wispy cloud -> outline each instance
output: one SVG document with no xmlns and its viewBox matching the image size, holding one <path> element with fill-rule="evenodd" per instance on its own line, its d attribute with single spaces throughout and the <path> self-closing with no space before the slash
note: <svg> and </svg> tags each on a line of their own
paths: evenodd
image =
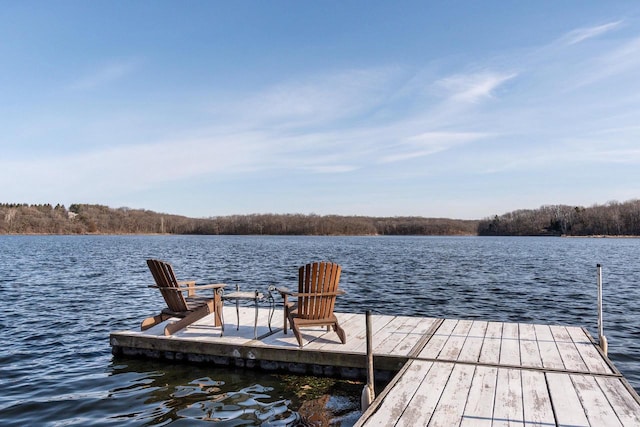
<svg viewBox="0 0 640 427">
<path fill-rule="evenodd" d="M 9 181 L 20 175 L 25 177 L 20 181 L 22 186 L 30 189 L 33 194 L 41 193 L 58 199 L 97 200 L 108 195 L 121 194 L 142 191 L 154 191 L 167 183 L 182 181 L 204 176 L 222 177 L 249 173 L 265 166 L 261 162 L 269 154 L 261 149 L 261 135 L 237 133 L 220 138 L 167 140 L 154 143 L 115 147 L 73 154 L 18 160 L 0 159 L 0 180 Z M 12 194 L 6 196 L 13 200 L 20 200 L 20 193 Z M 26 176 L 24 170 L 30 170 Z"/>
<path fill-rule="evenodd" d="M 442 79 L 436 82 L 436 86 L 444 89 L 452 101 L 467 103 L 476 103 L 483 99 L 489 98 L 493 96 L 495 90 L 504 83 L 516 77 L 517 73 L 503 73 L 486 71 L 477 73 L 453 75 Z"/>
<path fill-rule="evenodd" d="M 622 20 L 601 25 L 585 28 L 576 29 L 566 34 L 562 39 L 567 45 L 573 45 L 584 41 L 601 35 L 614 30 L 618 28 L 623 24 Z"/>
<path fill-rule="evenodd" d="M 239 101 L 227 101 L 224 106 L 213 107 L 216 113 L 231 114 L 237 118 L 242 117 L 250 123 L 276 126 L 282 128 L 318 125 L 336 120 L 343 120 L 367 113 L 371 108 L 380 104 L 388 94 L 388 88 L 398 77 L 399 69 L 392 67 L 387 68 L 355 69 L 317 75 L 291 81 L 287 81 L 262 89 Z"/>
<path fill-rule="evenodd" d="M 389 163 L 418 158 L 444 151 L 458 145 L 474 141 L 486 137 L 486 134 L 469 132 L 428 132 L 410 137 L 404 141 L 392 147 L 394 153 L 383 156 L 380 160 L 381 163 Z"/>
<path fill-rule="evenodd" d="M 636 37 L 612 48 L 605 52 L 600 53 L 591 58 L 589 58 L 582 63 L 580 73 L 574 77 L 571 87 L 578 88 L 600 82 L 613 77 L 618 78 L 624 74 L 635 77 L 640 73 L 640 37 Z"/>
<path fill-rule="evenodd" d="M 611 74 L 616 74 L 640 66 L 640 36 L 625 43 L 616 49 L 598 59 L 598 62 L 604 67 L 608 68 Z"/>
<path fill-rule="evenodd" d="M 307 166 L 303 169 L 305 169 L 315 173 L 326 174 L 331 174 L 352 172 L 358 169 L 358 167 L 351 165 L 321 165 L 319 166 Z"/>
<path fill-rule="evenodd" d="M 121 79 L 135 70 L 137 63 L 133 61 L 128 61 L 124 62 L 116 62 L 105 65 L 79 78 L 70 84 L 70 88 L 77 90 L 89 90 Z"/>
</svg>

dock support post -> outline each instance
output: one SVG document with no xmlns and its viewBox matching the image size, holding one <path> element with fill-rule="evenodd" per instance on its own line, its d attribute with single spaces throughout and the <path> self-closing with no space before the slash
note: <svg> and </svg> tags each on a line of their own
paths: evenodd
<svg viewBox="0 0 640 427">
<path fill-rule="evenodd" d="M 375 380 L 374 376 L 373 353 L 372 337 L 371 314 L 371 310 L 366 310 L 366 342 L 367 364 L 367 383 L 363 389 L 361 397 L 361 405 L 363 413 L 369 407 L 375 398 L 375 391 L 374 386 Z"/>
<path fill-rule="evenodd" d="M 600 348 L 606 356 L 608 352 L 608 345 L 607 340 L 604 334 L 603 321 L 603 308 L 602 285 L 603 287 L 602 278 L 602 268 L 601 264 L 597 264 L 597 275 L 598 297 L 598 331 Z"/>
</svg>

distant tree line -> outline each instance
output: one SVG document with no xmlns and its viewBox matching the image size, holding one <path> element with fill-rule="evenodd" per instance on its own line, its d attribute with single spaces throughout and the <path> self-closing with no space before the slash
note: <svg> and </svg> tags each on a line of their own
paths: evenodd
<svg viewBox="0 0 640 427">
<path fill-rule="evenodd" d="M 303 214 L 266 214 L 236 215 L 205 218 L 193 218 L 125 207 L 113 208 L 101 205 L 83 204 L 71 204 L 68 209 L 63 205 L 6 204 L 0 204 L 0 234 L 179 234 L 224 235 L 423 235 L 476 235 L 479 221 L 438 218 L 408 217 L 394 217 L 382 218 L 376 217 Z"/>
<path fill-rule="evenodd" d="M 587 208 L 562 205 L 550 205 L 531 210 L 518 210 L 498 216 L 481 220 L 478 225 L 478 235 L 485 235 L 524 236 L 528 235 L 579 236 L 595 236 L 599 235 L 620 236 L 640 236 L 640 200 L 636 199 L 621 203 L 616 201 L 609 202 L 603 205 L 595 205 Z"/>
<path fill-rule="evenodd" d="M 0 204 L 0 233 L 5 234 L 77 234 L 98 233 L 111 234 L 156 233 L 160 232 L 155 218 L 157 214 L 150 211 L 122 208 L 114 209 L 100 205 L 72 204 L 68 209 L 59 204 L 54 207 L 49 204 Z"/>
<path fill-rule="evenodd" d="M 552 236 L 587 236 L 600 235 L 623 236 L 640 236 L 640 199 L 620 203 L 615 201 L 585 208 L 565 205 L 546 205 L 537 209 L 519 210 L 481 220 L 461 220 L 441 218 L 407 217 L 379 217 L 297 214 L 259 214 L 223 216 L 207 218 L 193 218 L 125 207 L 117 208 L 91 204 L 71 204 L 68 209 L 62 204 L 0 204 L 0 234 L 188 234 L 211 235 L 462 235 L 521 236 L 543 235 Z"/>
</svg>

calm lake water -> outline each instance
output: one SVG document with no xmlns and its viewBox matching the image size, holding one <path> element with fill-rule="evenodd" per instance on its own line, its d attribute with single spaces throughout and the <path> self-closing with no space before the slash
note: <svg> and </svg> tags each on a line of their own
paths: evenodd
<svg viewBox="0 0 640 427">
<path fill-rule="evenodd" d="M 336 310 L 394 314 L 586 326 L 597 337 L 596 263 L 604 267 L 605 330 L 609 343 L 609 356 L 635 388 L 640 391 L 640 286 L 640 239 L 588 239 L 460 237 L 330 237 L 184 236 L 0 236 L 0 296 L 3 308 L 0 324 L 0 425 L 212 425 L 295 425 L 309 407 L 324 407 L 336 424 L 351 425 L 358 418 L 360 385 L 348 381 L 326 380 L 250 371 L 112 357 L 108 337 L 112 330 L 137 329 L 142 318 L 155 313 L 165 304 L 156 290 L 145 287 L 153 281 L 144 261 L 151 257 L 171 261 L 180 279 L 195 279 L 202 283 L 220 282 L 264 289 L 271 284 L 296 284 L 297 267 L 312 260 L 330 260 L 343 265 L 341 285 L 348 293 L 338 299 Z"/>
</svg>

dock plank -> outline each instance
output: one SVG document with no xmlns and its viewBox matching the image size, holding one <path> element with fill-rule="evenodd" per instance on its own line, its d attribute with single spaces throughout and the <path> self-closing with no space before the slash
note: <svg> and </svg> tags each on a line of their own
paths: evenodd
<svg viewBox="0 0 640 427">
<path fill-rule="evenodd" d="M 456 426 L 460 424 L 462 420 L 475 368 L 474 366 L 465 364 L 456 364 L 453 369 L 441 397 L 442 403 L 436 407 L 428 424 L 431 427 L 445 427 Z M 414 422 L 413 426 L 418 425 L 427 425 Z"/>
<path fill-rule="evenodd" d="M 614 427 L 622 427 L 621 423 L 617 417 L 614 410 L 599 386 L 594 377 L 582 375 L 570 375 L 589 422 L 591 426 Z"/>
<path fill-rule="evenodd" d="M 446 319 L 435 332 L 426 345 L 419 354 L 419 358 L 432 359 L 436 359 L 445 345 L 458 322 L 457 320 L 450 319 Z"/>
<path fill-rule="evenodd" d="M 523 394 L 522 389 L 521 371 L 517 369 L 508 369 L 500 368 L 498 370 L 495 401 L 493 415 L 493 426 L 500 427 L 524 426 L 524 421 Z"/>
<path fill-rule="evenodd" d="M 582 359 L 590 372 L 609 374 L 614 372 L 602 357 L 582 328 L 574 327 L 567 327 L 566 329 L 573 341 Z"/>
<path fill-rule="evenodd" d="M 551 373 L 546 373 L 546 379 L 556 418 L 556 424 L 564 426 L 589 427 L 590 425 L 585 413 L 584 409 L 569 375 L 562 373 L 553 372 Z"/>
<path fill-rule="evenodd" d="M 614 409 L 617 417 L 625 427 L 637 426 L 640 425 L 640 402 L 634 399 L 623 383 L 621 378 L 605 377 L 595 377 L 598 384 L 606 395 L 608 400 Z"/>
<path fill-rule="evenodd" d="M 524 422 L 526 426 L 546 426 L 555 425 L 555 420 L 551 401 L 548 390 L 544 373 L 539 371 L 525 370 L 521 370 L 524 417 Z"/>
<path fill-rule="evenodd" d="M 507 365 L 520 366 L 521 362 L 520 357 L 519 328 L 517 323 L 504 323 L 502 331 L 500 351 L 500 364 Z"/>
<path fill-rule="evenodd" d="M 458 361 L 471 362 L 477 362 L 479 358 L 483 342 L 484 342 L 486 330 L 487 330 L 488 322 L 475 320 L 472 325 L 464 344 L 458 357 Z"/>
<path fill-rule="evenodd" d="M 374 353 L 385 354 L 390 353 L 405 339 L 406 339 L 419 323 L 421 319 L 413 317 L 398 316 L 389 323 L 385 329 L 376 335 L 374 343 Z"/>
<path fill-rule="evenodd" d="M 534 325 L 540 354 L 544 368 L 564 370 L 564 365 L 554 338 L 548 325 Z"/>
<path fill-rule="evenodd" d="M 429 371 L 433 365 L 433 362 L 419 361 L 411 361 L 408 365 L 400 379 L 394 386 L 394 392 L 386 395 L 375 415 L 366 425 L 375 426 L 387 426 L 395 424 L 397 420 L 401 418 L 406 409 L 406 403 L 411 401 L 415 395 L 418 389 L 427 376 Z"/>
<path fill-rule="evenodd" d="M 479 358 L 479 363 L 490 364 L 498 364 L 500 357 L 500 351 L 503 323 L 501 322 L 489 322 L 486 331 Z"/>
<path fill-rule="evenodd" d="M 475 370 L 461 422 L 460 427 L 491 427 L 493 422 L 493 412 L 498 368 L 493 367 L 477 366 Z"/>
<path fill-rule="evenodd" d="M 566 328 L 561 326 L 557 326 L 551 325 L 550 329 L 556 344 L 565 368 L 570 371 L 587 372 L 587 367 L 583 360 L 581 355 Z"/>
<path fill-rule="evenodd" d="M 366 352 L 366 321 L 363 315 L 363 319 L 361 322 L 361 327 L 355 329 L 355 335 L 349 336 L 346 343 L 342 344 L 338 341 L 319 347 L 322 349 L 338 351 L 342 352 L 346 351 L 355 352 Z M 396 316 L 384 315 L 380 315 L 373 317 L 371 324 L 374 343 L 379 341 L 376 337 L 379 333 L 384 333 L 384 328 L 394 320 Z"/>
<path fill-rule="evenodd" d="M 398 356 L 409 356 L 416 346 L 423 338 L 426 333 L 440 320 L 433 318 L 421 318 L 417 325 L 406 335 L 390 353 L 391 355 Z"/>
<path fill-rule="evenodd" d="M 539 347 L 538 346 L 534 325 L 530 324 L 519 324 L 520 338 L 520 346 L 521 362 L 523 367 L 541 368 L 543 365 Z"/>
<path fill-rule="evenodd" d="M 437 358 L 441 360 L 457 360 L 461 352 L 470 330 L 473 322 L 469 320 L 459 320 L 444 345 Z"/>
<path fill-rule="evenodd" d="M 396 426 L 407 426 L 412 427 L 420 425 L 424 426 L 428 425 L 430 420 L 440 401 L 444 390 L 455 366 L 451 363 L 434 362 L 418 388 L 412 399 L 408 401 L 406 409 L 397 421 Z M 414 363 L 432 363 L 424 361 L 414 361 Z"/>
</svg>

